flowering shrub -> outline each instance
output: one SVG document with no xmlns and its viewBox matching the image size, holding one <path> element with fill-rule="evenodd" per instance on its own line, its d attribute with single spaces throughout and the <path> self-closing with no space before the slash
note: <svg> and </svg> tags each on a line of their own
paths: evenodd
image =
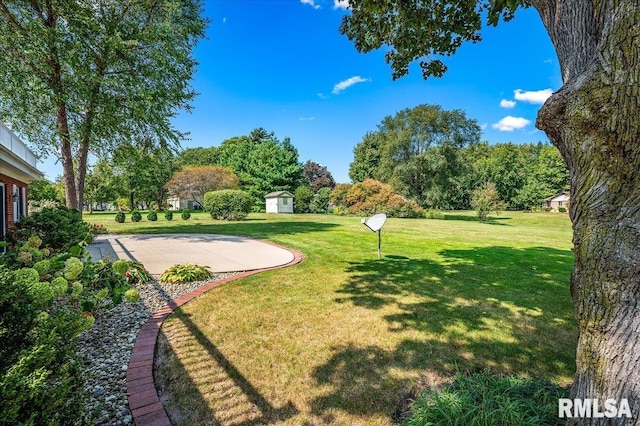
<svg viewBox="0 0 640 426">
<path fill-rule="evenodd" d="M 108 232 L 105 226 L 100 224 L 90 224 L 90 230 L 93 235 L 100 235 L 107 234 Z"/>
<path fill-rule="evenodd" d="M 84 406 L 83 401 L 86 396 L 84 388 L 84 374 L 74 355 L 77 334 L 91 326 L 93 318 L 85 319 L 81 312 L 64 307 L 57 309 L 51 308 L 51 301 L 56 292 L 47 282 L 41 282 L 35 269 L 20 269 L 13 271 L 6 265 L 0 264 L 0 329 L 11 331 L 7 333 L 0 333 L 0 399 L 2 406 L 0 413 L 0 424 L 78 424 Z"/>
<path fill-rule="evenodd" d="M 126 279 L 129 284 L 141 283 L 145 283 L 150 280 L 150 276 L 144 267 L 140 262 L 129 261 L 123 260 L 117 260 L 112 264 L 112 268 L 115 274 Z"/>
<path fill-rule="evenodd" d="M 47 234 L 28 235 L 23 227 L 11 251 L 0 255 L 0 406 L 0 424 L 79 424 L 84 405 L 85 391 L 83 366 L 76 361 L 76 336 L 95 322 L 94 313 L 124 301 L 135 302 L 141 297 L 132 284 L 148 280 L 149 276 L 140 263 L 121 261 L 114 267 L 116 263 L 84 261 L 86 254 L 80 246 L 74 245 L 57 252 L 41 245 L 53 241 Z M 54 216 L 44 216 L 47 224 L 31 223 L 34 229 L 47 229 Z"/>
</svg>

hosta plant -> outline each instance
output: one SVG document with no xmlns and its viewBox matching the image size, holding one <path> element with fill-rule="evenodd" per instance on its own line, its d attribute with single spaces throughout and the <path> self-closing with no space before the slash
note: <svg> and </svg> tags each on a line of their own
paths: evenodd
<svg viewBox="0 0 640 426">
<path fill-rule="evenodd" d="M 178 264 L 170 267 L 160 277 L 160 282 L 169 283 L 185 283 L 204 280 L 208 279 L 213 275 L 208 266 L 202 266 L 186 263 L 184 264 Z"/>
</svg>

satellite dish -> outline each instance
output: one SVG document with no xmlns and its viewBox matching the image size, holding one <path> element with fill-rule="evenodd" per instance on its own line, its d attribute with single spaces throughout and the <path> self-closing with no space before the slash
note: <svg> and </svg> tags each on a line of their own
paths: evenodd
<svg viewBox="0 0 640 426">
<path fill-rule="evenodd" d="M 371 231 L 376 232 L 380 231 L 380 230 L 383 226 L 386 220 L 386 214 L 382 213 L 383 214 L 377 214 L 373 216 L 367 220 L 362 219 L 362 223 L 370 229 Z"/>
<path fill-rule="evenodd" d="M 382 258 L 381 257 L 381 235 L 380 231 L 384 224 L 387 218 L 386 214 L 382 213 L 381 214 L 377 214 L 371 217 L 367 220 L 361 218 L 361 223 L 374 232 L 378 232 L 378 259 Z"/>
</svg>

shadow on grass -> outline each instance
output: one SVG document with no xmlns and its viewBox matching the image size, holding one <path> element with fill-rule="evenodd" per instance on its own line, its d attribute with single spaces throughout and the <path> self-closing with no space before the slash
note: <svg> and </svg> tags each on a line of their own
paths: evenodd
<svg viewBox="0 0 640 426">
<path fill-rule="evenodd" d="M 461 221 L 478 222 L 478 217 L 474 215 L 466 215 L 454 214 L 444 213 L 444 220 L 454 220 Z M 512 219 L 506 217 L 502 217 L 488 216 L 484 223 L 492 225 L 503 225 L 510 226 L 506 222 Z"/>
<path fill-rule="evenodd" d="M 297 415 L 299 411 L 292 402 L 278 408 L 273 406 L 242 374 L 190 319 L 184 312 L 177 310 L 170 321 L 163 326 L 159 340 L 159 352 L 161 361 L 160 374 L 156 375 L 156 382 L 170 389 L 176 384 L 179 391 L 175 396 L 170 394 L 161 397 L 173 424 L 232 424 L 236 426 L 262 425 L 281 422 Z M 169 344 L 172 339 L 186 339 L 193 342 L 186 353 L 187 359 L 180 360 L 171 350 Z M 184 364 L 199 366 L 197 371 L 189 373 Z M 212 401 L 218 405 L 211 408 Z M 210 395 L 204 395 L 200 393 L 205 391 Z M 172 335 L 165 334 L 165 329 Z"/>
<path fill-rule="evenodd" d="M 147 234 L 185 234 L 200 233 L 233 235 L 246 236 L 256 238 L 266 238 L 279 235 L 287 235 L 313 233 L 327 231 L 339 226 L 335 224 L 306 221 L 269 221 L 257 219 L 250 221 L 210 223 L 201 223 L 197 221 L 184 221 L 184 223 L 160 224 L 153 223 L 152 225 L 144 224 L 137 228 L 128 231 L 132 233 Z"/>
<path fill-rule="evenodd" d="M 400 344 L 391 349 L 383 345 L 356 346 L 351 344 L 333 348 L 333 355 L 326 364 L 315 367 L 314 378 L 319 385 L 329 386 L 332 390 L 312 402 L 315 415 L 339 408 L 355 415 L 384 414 L 391 417 L 407 392 L 416 382 L 416 373 L 431 372 L 437 376 L 450 375 L 458 369 L 476 371 L 488 368 L 495 372 L 528 374 L 549 379 L 571 377 L 574 371 L 576 334 L 569 288 L 569 278 L 573 262 L 572 252 L 541 247 L 518 249 L 506 247 L 487 247 L 467 250 L 445 250 L 440 252 L 441 260 L 389 258 L 353 263 L 346 268 L 351 278 L 338 293 L 336 301 L 380 312 L 380 318 L 386 322 L 391 333 L 401 333 Z"/>
</svg>

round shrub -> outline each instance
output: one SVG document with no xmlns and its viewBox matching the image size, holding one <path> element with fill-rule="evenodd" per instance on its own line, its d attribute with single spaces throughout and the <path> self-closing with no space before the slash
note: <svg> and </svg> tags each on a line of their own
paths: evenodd
<svg viewBox="0 0 640 426">
<path fill-rule="evenodd" d="M 118 223 L 124 223 L 126 218 L 125 214 L 123 211 L 119 211 L 116 213 L 115 220 Z"/>
<path fill-rule="evenodd" d="M 166 211 L 164 215 L 165 219 L 168 221 L 172 221 L 173 219 L 173 212 L 169 211 Z"/>
<path fill-rule="evenodd" d="M 140 222 L 142 218 L 141 214 L 139 211 L 135 210 L 131 213 L 131 218 L 132 222 Z"/>
<path fill-rule="evenodd" d="M 416 202 L 408 200 L 398 194 L 394 193 L 391 186 L 372 179 L 366 179 L 365 181 L 356 183 L 349 188 L 346 195 L 345 201 L 350 213 L 364 216 L 368 216 L 379 213 L 385 213 L 390 217 L 397 217 L 412 218 L 423 217 L 424 211 Z"/>
<path fill-rule="evenodd" d="M 209 212 L 214 219 L 239 220 L 243 220 L 251 210 L 253 203 L 249 193 L 239 190 L 221 190 L 209 192 L 204 195 L 204 200 L 203 207 L 205 211 Z"/>
<path fill-rule="evenodd" d="M 188 210 L 183 210 L 181 214 L 181 218 L 184 220 L 188 220 L 191 216 L 190 211 Z"/>
<path fill-rule="evenodd" d="M 45 208 L 38 212 L 33 213 L 28 216 L 23 217 L 20 221 L 13 226 L 8 236 L 9 242 L 15 243 L 27 241 L 31 237 L 36 235 L 41 241 L 42 246 L 49 246 L 56 250 L 66 250 L 82 242 L 90 243 L 93 239 L 93 235 L 88 224 L 83 222 L 79 211 L 62 206 L 52 208 Z"/>
<path fill-rule="evenodd" d="M 147 220 L 152 221 L 157 221 L 158 217 L 157 218 L 157 213 L 154 209 L 147 214 Z"/>
</svg>

